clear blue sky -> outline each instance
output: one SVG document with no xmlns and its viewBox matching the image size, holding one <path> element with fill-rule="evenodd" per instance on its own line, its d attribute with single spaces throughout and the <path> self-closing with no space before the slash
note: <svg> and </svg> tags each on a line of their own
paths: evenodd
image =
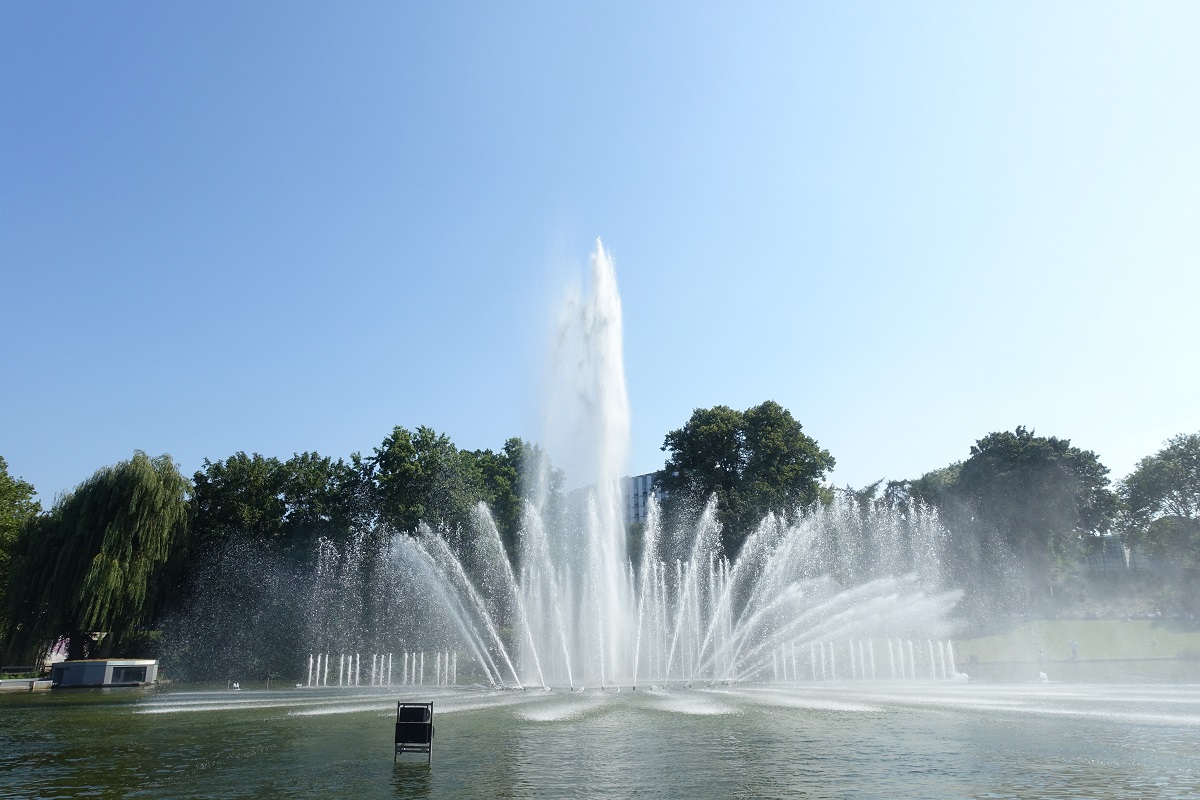
<svg viewBox="0 0 1200 800">
<path fill-rule="evenodd" d="M 543 342 L 562 287 L 580 278 L 597 235 L 614 251 L 624 307 L 635 473 L 662 466 L 661 439 L 696 407 L 780 401 L 836 459 L 839 485 L 915 476 L 962 458 L 986 432 L 1024 425 L 1096 451 L 1118 479 L 1175 433 L 1200 431 L 1200 89 L 1200 4 L 1192 3 L 603 3 L 8 3 L 0 11 L 0 263 L 4 378 L 0 401 L 0 453 L 44 501 L 137 450 L 172 454 L 187 473 L 239 450 L 268 454 L 369 452 L 396 425 L 430 425 L 466 448 L 498 447 L 512 434 L 535 438 Z"/>
</svg>

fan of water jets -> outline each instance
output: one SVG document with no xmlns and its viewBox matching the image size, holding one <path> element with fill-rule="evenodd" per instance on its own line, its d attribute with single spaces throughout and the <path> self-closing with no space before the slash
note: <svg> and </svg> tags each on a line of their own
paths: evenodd
<svg viewBox="0 0 1200 800">
<path fill-rule="evenodd" d="M 946 619 L 959 594 L 936 590 L 942 529 L 931 512 L 863 511 L 841 502 L 803 512 L 788 522 L 769 515 L 746 540 L 735 561 L 722 555 L 714 503 L 707 507 L 676 557 L 668 558 L 658 508 L 652 506 L 639 561 L 622 565 L 615 594 L 604 590 L 605 570 L 598 547 L 580 560 L 556 556 L 541 516 L 531 503 L 525 508 L 519 563 L 512 565 L 485 505 L 476 509 L 474 537 L 467 552 L 457 557 L 440 534 L 425 527 L 419 536 L 396 535 L 387 557 L 373 568 L 377 589 L 369 594 L 377 625 L 389 618 L 394 650 L 462 653 L 456 671 L 487 683 L 520 686 L 631 686 L 675 682 L 840 677 L 884 677 L 952 677 L 952 655 L 935 642 L 949 633 Z M 326 568 L 334 585 L 347 585 L 345 570 Z M 329 547 L 327 563 L 346 561 L 341 552 Z M 583 524 L 595 525 L 599 517 L 588 512 Z M 390 647 L 376 636 L 375 649 Z"/>
</svg>

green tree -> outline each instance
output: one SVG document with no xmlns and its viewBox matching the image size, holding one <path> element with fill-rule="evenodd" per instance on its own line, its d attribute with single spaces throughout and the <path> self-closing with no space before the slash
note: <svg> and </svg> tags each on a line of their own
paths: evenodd
<svg viewBox="0 0 1200 800">
<path fill-rule="evenodd" d="M 282 462 L 277 458 L 239 452 L 224 460 L 213 462 L 205 458 L 202 469 L 193 475 L 191 548 L 196 555 L 215 550 L 231 539 L 242 539 L 262 545 L 280 544 L 283 540 L 286 514 L 284 494 L 285 474 Z"/>
<path fill-rule="evenodd" d="M 667 433 L 661 449 L 669 454 L 663 470 L 656 478 L 656 485 L 667 495 L 666 510 L 673 515 L 685 509 L 690 511 L 703 506 L 709 496 L 715 494 L 724 519 L 737 516 L 745 505 L 742 495 L 741 477 L 744 469 L 744 418 L 742 413 L 724 405 L 695 410 L 684 427 Z"/>
<path fill-rule="evenodd" d="M 34 499 L 35 491 L 33 486 L 27 482 L 9 475 L 7 462 L 0 456 L 0 641 L 4 640 L 8 629 L 7 618 L 7 591 L 12 551 L 22 528 L 41 511 L 40 504 Z"/>
<path fill-rule="evenodd" d="M 950 534 L 946 555 L 959 585 L 967 591 L 967 609 L 983 618 L 1007 612 L 1018 613 L 1051 600 L 1055 585 L 1064 583 L 1088 543 L 1109 529 L 1119 502 L 1109 486 L 1108 469 L 1100 463 L 1095 453 L 1072 446 L 1069 440 L 1039 436 L 1021 426 L 1011 432 L 994 432 L 978 440 L 970 449 L 970 459 L 925 474 L 920 479 L 890 483 L 884 493 L 892 507 L 921 504 L 935 508 Z"/>
<path fill-rule="evenodd" d="M 515 563 L 521 516 L 526 451 L 531 447 L 518 438 L 509 438 L 500 454 L 489 450 L 476 450 L 466 455 L 473 461 L 481 479 L 484 492 L 484 499 L 489 505 L 509 558 Z"/>
<path fill-rule="evenodd" d="M 561 471 L 553 468 L 549 463 L 546 455 L 539 446 L 515 437 L 507 440 L 499 454 L 490 450 L 478 450 L 463 454 L 473 461 L 482 479 L 483 499 L 489 505 L 509 557 L 515 564 L 518 553 L 518 544 L 523 508 L 527 499 L 543 500 L 553 514 L 555 504 L 562 501 L 559 493 L 564 477 Z M 547 485 L 539 492 L 538 482 L 544 476 Z"/>
<path fill-rule="evenodd" d="M 971 457 L 961 465 L 953 492 L 963 499 L 975 516 L 988 524 L 1010 548 L 1013 555 L 1038 573 L 1049 575 L 1050 570 L 1075 564 L 1087 536 L 1098 536 L 1107 531 L 1117 511 L 1117 497 L 1109 487 L 1108 469 L 1100 463 L 1095 453 L 1071 446 L 1070 441 L 1053 437 L 1040 437 L 1020 426 L 1013 432 L 990 433 L 971 448 Z"/>
<path fill-rule="evenodd" d="M 284 536 L 289 542 L 306 543 L 316 536 L 343 538 L 358 530 L 366 530 L 372 519 L 360 455 L 353 454 L 350 463 L 321 456 L 316 453 L 305 452 L 295 455 L 282 465 L 282 497 L 284 505 Z"/>
<path fill-rule="evenodd" d="M 295 454 L 287 460 L 240 452 L 218 462 L 207 461 L 195 477 L 190 550 L 173 585 L 171 610 L 162 620 L 171 646 L 165 655 L 172 670 L 193 678 L 221 678 L 232 663 L 244 674 L 278 673 L 283 665 L 297 662 L 310 594 L 304 590 L 311 578 L 318 537 L 344 541 L 359 531 L 370 532 L 368 480 L 357 453 L 348 462 L 309 452 Z"/>
<path fill-rule="evenodd" d="M 893 505 L 905 502 L 915 501 L 937 508 L 944 509 L 954 501 L 954 492 L 962 467 L 962 462 L 956 462 L 948 466 L 925 473 L 921 478 L 909 481 L 890 481 L 885 490 L 885 496 L 893 501 Z"/>
<path fill-rule="evenodd" d="M 69 636 L 71 658 L 84 657 L 91 643 L 87 632 L 106 632 L 105 650 L 151 618 L 156 600 L 157 577 L 187 530 L 189 484 L 168 455 L 151 458 L 139 450 L 131 460 L 104 468 L 56 503 L 52 510 L 24 527 L 15 547 L 11 569 L 9 607 L 14 626 L 10 634 L 10 652 L 30 656 L 62 635 Z"/>
<path fill-rule="evenodd" d="M 662 448 L 669 456 L 656 484 L 667 493 L 667 513 L 672 514 L 699 509 L 713 493 L 717 498 L 724 547 L 732 556 L 739 550 L 744 539 L 767 512 L 788 513 L 799 507 L 830 498 L 820 481 L 834 465 L 834 458 L 803 432 L 801 424 L 776 402 L 768 401 L 742 412 L 723 406 L 695 410 L 685 427 L 667 433 Z"/>
<path fill-rule="evenodd" d="M 448 437 L 422 425 L 413 433 L 398 425 L 375 451 L 369 465 L 374 488 L 379 519 L 386 530 L 414 532 L 420 522 L 447 527 L 453 541 L 457 539 L 456 532 L 468 525 L 472 509 L 485 495 L 483 476 L 477 460 L 469 453 L 459 451 Z"/>
<path fill-rule="evenodd" d="M 1187 568 L 1200 568 L 1200 434 L 1180 435 L 1169 440 L 1161 451 L 1139 461 L 1133 472 L 1120 483 L 1119 491 L 1124 504 L 1121 525 L 1128 543 L 1151 554 L 1178 561 Z"/>
<path fill-rule="evenodd" d="M 276 549 L 307 551 L 316 535 L 343 539 L 351 530 L 368 528 L 370 521 L 369 502 L 361 460 L 356 454 L 349 463 L 309 452 L 295 454 L 288 460 L 239 452 L 222 461 L 204 461 L 203 468 L 194 475 L 192 542 L 193 552 L 198 555 L 217 550 L 233 539 Z"/>
</svg>

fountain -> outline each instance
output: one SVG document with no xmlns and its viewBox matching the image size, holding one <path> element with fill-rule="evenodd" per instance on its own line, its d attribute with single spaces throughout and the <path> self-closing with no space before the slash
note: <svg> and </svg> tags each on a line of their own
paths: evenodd
<svg viewBox="0 0 1200 800">
<path fill-rule="evenodd" d="M 544 498 L 530 497 L 524 506 L 518 560 L 511 562 L 486 505 L 478 505 L 466 547 L 455 553 L 443 533 L 424 526 L 418 535 L 394 535 L 386 559 L 373 561 L 367 603 L 378 606 L 352 615 L 376 628 L 357 637 L 374 652 L 399 650 L 414 654 L 436 650 L 436 674 L 462 652 L 464 670 L 478 683 L 516 687 L 635 687 L 650 684 L 762 680 L 879 679 L 874 643 L 889 648 L 889 678 L 953 678 L 944 663 L 946 620 L 959 595 L 939 590 L 938 548 L 944 533 L 933 512 L 864 512 L 847 502 L 797 511 L 786 519 L 768 515 L 748 537 L 735 559 L 722 552 L 714 498 L 689 529 L 667 532 L 657 505 L 652 502 L 639 554 L 627 553 L 620 480 L 626 466 L 630 425 L 623 366 L 621 309 L 612 261 L 599 242 L 591 259 L 591 294 L 573 293 L 563 307 L 554 355 L 556 380 L 549 394 L 547 450 L 587 481 L 570 519 L 548 520 Z M 344 608 L 348 589 L 362 579 L 364 554 L 322 543 L 317 596 Z M 853 564 L 843 555 L 858 548 L 867 530 L 882 544 L 869 565 Z M 809 652 L 811 669 L 800 671 L 796 651 Z M 927 640 L 927 653 L 913 648 L 913 636 Z"/>
<path fill-rule="evenodd" d="M 1159 660 L 1131 681 L 1128 665 L 1095 664 L 1102 682 L 1057 683 L 1032 673 L 1011 682 L 956 683 L 956 650 L 945 640 L 956 594 L 941 590 L 945 532 L 932 512 L 864 509 L 853 499 L 763 519 L 736 554 L 723 553 L 713 504 L 678 528 L 652 506 L 639 549 L 626 553 L 617 490 L 624 440 L 594 450 L 597 440 L 629 429 L 623 392 L 609 393 L 621 357 L 611 339 L 620 326 L 611 266 L 600 249 L 593 261 L 595 297 L 569 305 L 562 341 L 573 376 L 559 394 L 592 404 L 590 414 L 550 413 L 564 440 L 587 443 L 568 458 L 597 453 L 572 517 L 535 494 L 525 506 L 517 556 L 510 559 L 486 507 L 477 507 L 470 530 L 320 542 L 315 572 L 240 549 L 213 574 L 215 595 L 237 578 L 307 614 L 307 630 L 265 639 L 278 615 L 227 627 L 282 647 L 305 635 L 312 653 L 294 663 L 301 690 L 177 683 L 150 694 L 56 697 L 52 705 L 0 696 L 9 741 L 0 786 L 2 796 L 60 796 L 85 786 L 110 795 L 195 796 L 201 772 L 203 796 L 480 796 L 639 795 L 737 796 L 874 795 L 935 797 L 972 795 L 1139 796 L 1150 786 L 1171 797 L 1200 795 L 1200 772 L 1190 765 L 1200 741 L 1200 691 L 1194 662 Z M 388 762 L 396 702 L 434 699 L 439 710 L 438 767 Z M 587 692 L 512 692 L 504 688 L 585 687 Z"/>
</svg>

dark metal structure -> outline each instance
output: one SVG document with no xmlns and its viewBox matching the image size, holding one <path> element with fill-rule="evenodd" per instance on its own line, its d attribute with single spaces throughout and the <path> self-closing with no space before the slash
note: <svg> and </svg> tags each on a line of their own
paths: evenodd
<svg viewBox="0 0 1200 800">
<path fill-rule="evenodd" d="M 398 702 L 397 707 L 394 762 L 401 753 L 427 753 L 427 763 L 431 763 L 434 728 L 432 719 L 433 703 L 410 703 Z"/>
</svg>

